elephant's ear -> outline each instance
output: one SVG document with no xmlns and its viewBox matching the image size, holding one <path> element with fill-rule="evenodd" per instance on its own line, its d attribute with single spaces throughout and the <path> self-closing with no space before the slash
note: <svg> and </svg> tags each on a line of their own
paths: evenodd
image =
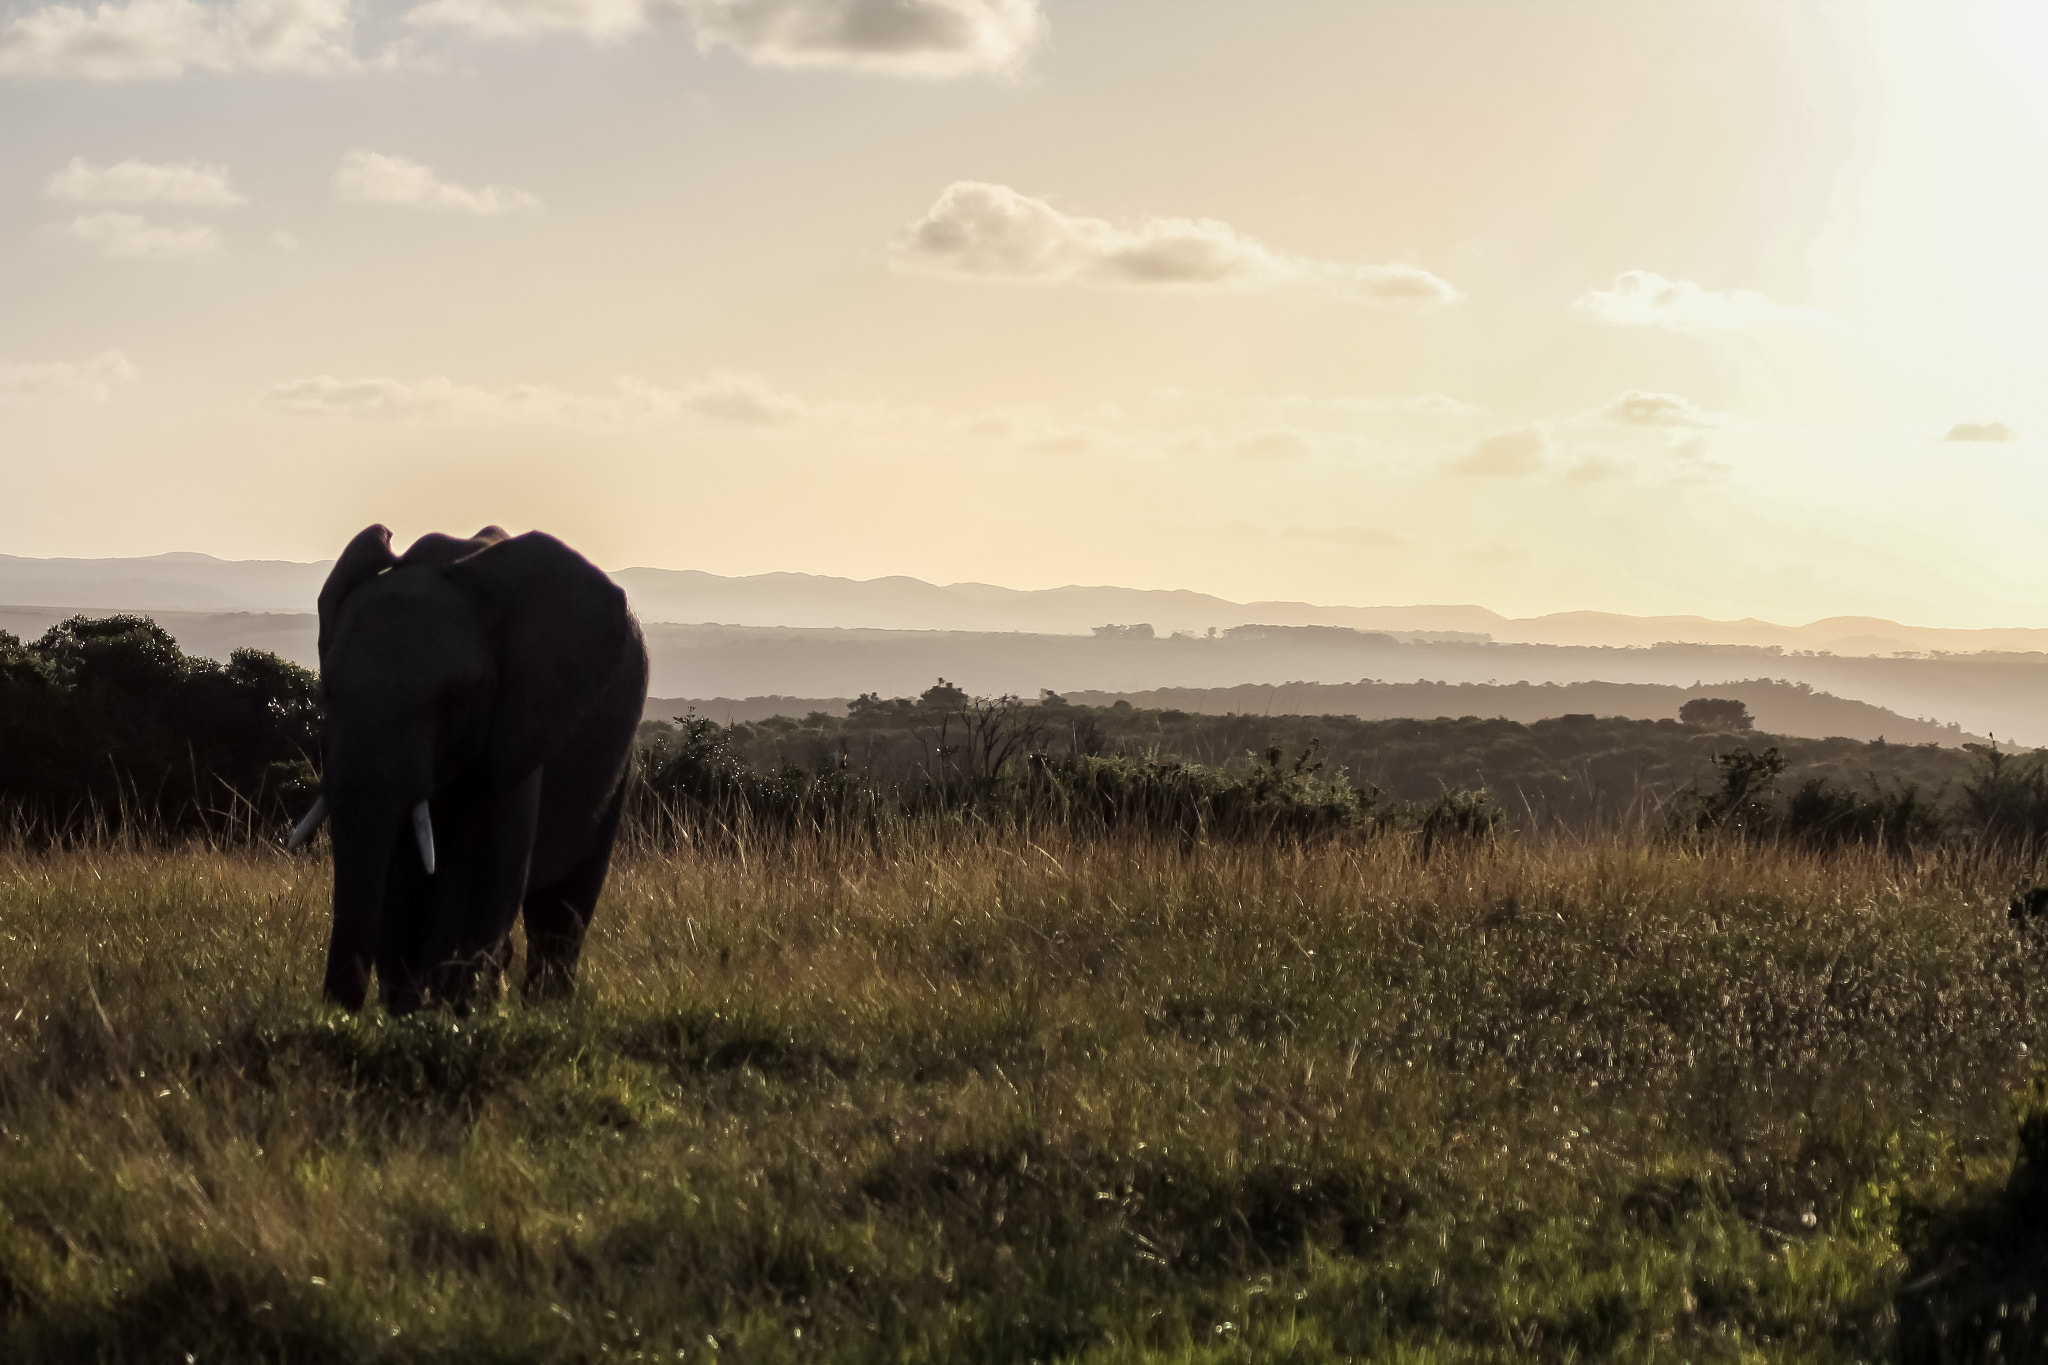
<svg viewBox="0 0 2048 1365">
<path fill-rule="evenodd" d="M 542 764 L 596 702 L 624 664 L 637 633 L 622 590 L 597 567 L 550 535 L 533 531 L 489 545 L 443 570 L 451 580 L 473 596 L 492 643 L 498 672 L 498 693 L 490 737 L 494 764 L 503 778 L 514 781 Z"/>
<path fill-rule="evenodd" d="M 344 600 L 360 585 L 399 562 L 391 549 L 391 531 L 378 523 L 366 528 L 352 539 L 337 560 L 318 596 L 318 653 L 323 665 L 338 614 Z"/>
</svg>

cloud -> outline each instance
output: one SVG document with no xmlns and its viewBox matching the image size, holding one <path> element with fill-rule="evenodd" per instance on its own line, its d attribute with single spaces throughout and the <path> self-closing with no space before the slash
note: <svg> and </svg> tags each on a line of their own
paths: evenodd
<svg viewBox="0 0 2048 1365">
<path fill-rule="evenodd" d="M 1294 394 L 1249 399 L 1244 401 L 1267 403 L 1290 411 L 1338 415 L 1395 413 L 1440 417 L 1467 417 L 1483 414 L 1484 407 L 1460 401 L 1439 392 L 1405 396 L 1350 396 L 1316 397 Z"/>
<path fill-rule="evenodd" d="M 1707 415 L 1688 400 L 1677 395 L 1630 390 L 1617 395 L 1593 414 L 1594 419 L 1617 425 L 1647 427 L 1698 427 L 1711 425 Z"/>
<path fill-rule="evenodd" d="M 1711 291 L 1693 282 L 1672 280 L 1653 272 L 1631 270 L 1618 275 L 1610 289 L 1586 291 L 1572 305 L 1572 310 L 1594 321 L 1619 326 L 1657 326 L 1676 331 L 1739 330 L 1792 325 L 1813 325 L 1826 319 L 1824 312 L 1809 307 L 1782 305 L 1753 290 Z"/>
<path fill-rule="evenodd" d="M 1549 447 L 1548 435 L 1541 427 L 1529 426 L 1500 432 L 1479 441 L 1467 455 L 1453 462 L 1450 467 L 1455 474 L 1483 477 L 1520 477 L 1542 472 Z"/>
<path fill-rule="evenodd" d="M 410 27 L 460 30 L 481 38 L 518 39 L 553 33 L 574 33 L 596 42 L 616 42 L 643 31 L 658 18 L 680 11 L 692 25 L 700 51 L 729 48 L 750 65 L 790 68 L 832 68 L 935 79 L 1016 72 L 1043 45 L 1048 27 L 1039 0 L 430 0 L 404 15 Z"/>
<path fill-rule="evenodd" d="M 1428 393 L 1403 397 L 1340 399 L 1329 400 L 1333 406 L 1348 406 L 1360 411 L 1381 412 L 1402 412 L 1436 416 L 1459 417 L 1478 415 L 1486 411 L 1482 406 L 1460 401 L 1440 393 Z"/>
<path fill-rule="evenodd" d="M 1960 422 L 1951 427 L 1942 440 L 1949 442 L 2006 442 L 2016 434 L 2007 424 L 2000 422 L 1983 423 L 1971 422 Z"/>
<path fill-rule="evenodd" d="M 764 427 L 784 424 L 803 416 L 808 409 L 801 399 L 779 392 L 758 376 L 715 370 L 699 382 L 680 388 L 664 388 L 630 376 L 618 378 L 611 393 L 580 393 L 543 385 L 492 389 L 459 385 L 442 376 L 409 382 L 387 377 L 338 377 L 321 375 L 274 385 L 260 397 L 261 406 L 298 416 L 368 420 L 437 420 L 551 424 L 600 429 L 638 427 L 689 416 L 732 425 Z"/>
<path fill-rule="evenodd" d="M 1630 472 L 1630 467 L 1622 462 L 1596 455 L 1590 455 L 1580 459 L 1568 470 L 1565 477 L 1573 482 L 1595 482 L 1621 477 Z"/>
<path fill-rule="evenodd" d="M 642 31 L 659 18 L 679 13 L 692 24 L 700 51 L 727 48 L 752 65 L 793 68 L 832 68 L 928 79 L 1015 73 L 1043 46 L 1049 29 L 1041 0 L 428 0 L 403 15 L 409 28 L 455 30 L 483 38 L 520 38 L 568 31 L 596 41 L 617 41 Z M 124 0 L 97 4 L 48 3 L 26 9 L 0 23 L 0 76 L 107 80 L 174 79 L 193 71 L 330 75 L 391 66 L 405 55 L 395 48 L 366 63 L 354 50 L 357 0 Z"/>
<path fill-rule="evenodd" d="M 155 223 L 138 215 L 109 211 L 77 217 L 64 228 L 68 236 L 95 245 L 108 258 L 146 260 L 197 260 L 212 257 L 221 250 L 221 237 L 213 227 L 203 224 L 164 225 Z"/>
<path fill-rule="evenodd" d="M 1302 458 L 1311 452 L 1311 446 L 1308 437 L 1300 431 L 1282 426 L 1263 431 L 1245 434 L 1230 441 L 1227 448 L 1232 455 L 1247 458 L 1268 460 Z"/>
<path fill-rule="evenodd" d="M 1027 437 L 1021 441 L 1022 448 L 1033 453 L 1061 455 L 1085 455 L 1104 450 L 1110 443 L 1109 434 L 1098 428 L 1084 425 L 1063 428 Z"/>
<path fill-rule="evenodd" d="M 699 48 L 729 47 L 751 64 L 778 67 L 827 67 L 935 79 L 1015 72 L 1044 42 L 1048 28 L 1039 0 L 677 0 L 695 26 Z"/>
<path fill-rule="evenodd" d="M 792 421 L 804 415 L 806 407 L 802 400 L 776 390 L 761 377 L 738 372 L 712 371 L 705 379 L 675 393 L 675 402 L 683 409 L 701 416 L 727 422 L 752 425 L 777 425 Z"/>
<path fill-rule="evenodd" d="M 93 6 L 49 4 L 19 12 L 0 26 L 0 75 L 121 80 L 180 77 L 188 71 L 332 74 L 361 68 L 352 48 L 354 15 L 351 0 L 226 0 L 222 3 L 201 3 L 197 0 L 130 0 Z"/>
<path fill-rule="evenodd" d="M 906 268 L 955 277 L 1087 283 L 1138 288 L 1225 291 L 1304 285 L 1363 302 L 1417 305 L 1447 304 L 1460 297 L 1452 286 L 1421 268 L 1405 264 L 1359 265 L 1315 261 L 1280 253 L 1214 219 L 1150 218 L 1131 226 L 1075 215 L 1001 185 L 963 181 L 948 186 L 923 218 L 906 228 L 894 244 L 897 262 Z"/>
<path fill-rule="evenodd" d="M 440 179 L 429 167 L 403 158 L 358 149 L 345 155 L 331 180 L 334 196 L 346 202 L 376 204 L 485 215 L 495 215 L 540 209 L 542 201 L 524 190 L 492 185 L 474 189 Z"/>
<path fill-rule="evenodd" d="M 45 183 L 44 197 L 59 201 L 107 203 L 160 203 L 199 207 L 228 207 L 244 205 L 247 201 L 230 187 L 228 171 L 224 166 L 185 162 L 153 164 L 129 159 L 104 168 L 96 168 L 75 157 Z"/>
<path fill-rule="evenodd" d="M 651 0 L 432 0 L 409 11 L 403 21 L 414 27 L 459 29 L 486 38 L 524 38 L 559 32 L 576 33 L 594 41 L 615 41 L 645 29 L 650 19 Z"/>
<path fill-rule="evenodd" d="M 1726 463 L 1712 459 L 1707 440 L 1702 434 L 1674 435 L 1670 445 L 1670 453 L 1675 464 L 1676 476 L 1682 482 L 1713 482 L 1727 479 L 1733 472 L 1733 467 Z"/>
<path fill-rule="evenodd" d="M 121 351 L 109 351 L 79 364 L 59 362 L 19 364 L 0 362 L 0 398 L 27 397 L 82 398 L 105 402 L 111 395 L 115 385 L 133 381 L 138 372 Z"/>
</svg>

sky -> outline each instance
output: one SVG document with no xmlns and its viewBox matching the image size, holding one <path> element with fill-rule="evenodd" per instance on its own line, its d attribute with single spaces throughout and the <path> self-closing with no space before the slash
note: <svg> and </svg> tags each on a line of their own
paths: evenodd
<svg viewBox="0 0 2048 1365">
<path fill-rule="evenodd" d="M 398 532 L 549 529 L 603 565 L 913 577 L 1035 588 L 1081 582 L 1362 605 L 1473 602 L 1514 615 L 1582 609 L 1793 621 L 1860 613 L 1938 626 L 2048 625 L 2048 12 L 1992 0 L 1827 0 L 246 0 L 0 1 L 0 554 L 324 559 L 374 520 Z"/>
</svg>

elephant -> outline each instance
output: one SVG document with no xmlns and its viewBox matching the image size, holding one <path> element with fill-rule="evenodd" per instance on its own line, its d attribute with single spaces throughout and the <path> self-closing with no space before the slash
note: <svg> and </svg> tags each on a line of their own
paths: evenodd
<svg viewBox="0 0 2048 1365">
<path fill-rule="evenodd" d="M 387 527 L 374 524 L 354 537 L 338 558 L 318 597 L 318 653 L 326 717 L 321 797 L 288 841 L 295 850 L 330 818 L 334 871 L 332 932 L 322 989 L 327 1000 L 355 1012 L 365 1004 L 373 966 L 386 1010 L 403 1014 L 430 1002 L 465 1010 L 483 986 L 495 990 L 510 962 L 510 931 L 523 909 L 527 946 L 526 996 L 544 1000 L 572 993 L 585 934 L 607 875 L 650 674 L 645 644 L 622 591 L 602 571 L 554 537 L 535 531 L 513 537 L 493 525 L 466 539 L 428 533 L 396 556 Z"/>
</svg>

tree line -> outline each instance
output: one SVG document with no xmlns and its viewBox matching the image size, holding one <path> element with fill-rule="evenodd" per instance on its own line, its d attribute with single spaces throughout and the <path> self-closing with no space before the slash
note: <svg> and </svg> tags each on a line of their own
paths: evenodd
<svg viewBox="0 0 2048 1365">
<path fill-rule="evenodd" d="M 1365 721 L 1349 716 L 1200 715 L 1171 709 L 1075 705 L 1056 695 L 980 697 L 943 678 L 916 697 L 860 696 L 842 718 L 820 713 L 724 726 L 694 714 L 642 725 L 631 806 L 642 831 L 686 835 L 879 821 L 930 814 L 1241 839 L 1410 829 L 1427 842 L 1521 829 L 1650 823 L 1686 832 L 1905 849 L 1973 836 L 2036 842 L 2048 837 L 2048 768 L 2041 753 L 1758 736 L 1739 701 L 1693 700 L 1680 718 L 1653 721 L 1573 715 L 1528 724 L 1476 717 Z M 0 819 L 19 836 L 46 840 L 117 829 L 167 836 L 270 836 L 308 807 L 317 791 L 322 718 L 317 674 L 261 650 L 237 650 L 226 664 L 184 654 L 170 634 L 144 616 L 72 617 L 30 643 L 0 631 Z"/>
<path fill-rule="evenodd" d="M 316 674 L 266 651 L 237 649 L 226 664 L 185 654 L 170 634 L 146 616 L 118 615 L 100 618 L 77 616 L 53 626 L 33 643 L 0 631 L 0 815 L 17 833 L 46 838 L 109 830 L 140 830 L 164 834 L 269 830 L 311 804 L 322 725 Z"/>
</svg>

